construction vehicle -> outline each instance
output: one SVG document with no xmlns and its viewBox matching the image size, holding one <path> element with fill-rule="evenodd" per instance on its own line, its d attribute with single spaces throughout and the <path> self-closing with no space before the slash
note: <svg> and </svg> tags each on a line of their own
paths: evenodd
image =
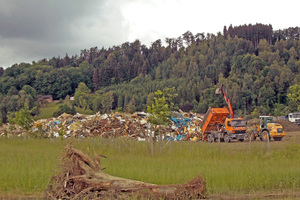
<svg viewBox="0 0 300 200">
<path fill-rule="evenodd" d="M 222 83 L 221 87 L 216 90 L 216 94 L 223 94 L 224 98 L 228 105 L 229 109 L 225 108 L 209 108 L 200 127 L 202 132 L 202 139 L 212 143 L 218 139 L 227 143 L 228 143 L 232 140 L 238 140 L 242 142 L 246 138 L 247 124 L 245 120 L 241 118 L 234 118 L 230 100 L 227 95 L 226 88 Z M 227 116 L 230 115 L 230 118 Z"/>
<path fill-rule="evenodd" d="M 293 123 L 297 123 L 300 127 L 300 112 L 297 112 L 293 113 L 289 113 L 287 116 L 288 120 Z"/>
<path fill-rule="evenodd" d="M 286 133 L 283 129 L 282 125 L 273 122 L 273 117 L 271 116 L 259 116 L 259 119 L 260 123 L 256 125 L 253 125 L 252 129 L 253 130 L 249 132 L 249 139 L 254 140 L 258 137 L 263 141 L 267 141 L 271 139 L 272 138 L 276 141 L 281 141 L 282 139 L 286 134 Z"/>
<path fill-rule="evenodd" d="M 227 143 L 235 139 L 243 142 L 246 136 L 246 121 L 240 118 L 227 118 L 229 114 L 229 112 L 227 108 L 209 108 L 200 127 L 201 129 L 202 135 L 202 139 L 207 141 L 208 142 L 213 142 L 218 140 L 223 141 Z"/>
</svg>

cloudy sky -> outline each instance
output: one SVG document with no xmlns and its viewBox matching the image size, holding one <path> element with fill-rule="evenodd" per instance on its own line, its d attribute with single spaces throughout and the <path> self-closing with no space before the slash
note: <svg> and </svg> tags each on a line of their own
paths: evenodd
<svg viewBox="0 0 300 200">
<path fill-rule="evenodd" d="M 300 26 L 298 13 L 300 2 L 296 0 L 253 0 L 249 1 L 235 0 L 114 0 L 0 0 L 0 67 L 6 68 L 16 63 L 37 61 L 44 58 L 50 58 L 60 56 L 80 54 L 80 50 L 97 46 L 106 48 L 120 45 L 125 42 L 132 42 L 137 39 L 148 46 L 157 39 L 164 41 L 166 37 L 177 37 L 189 30 L 194 34 L 199 33 L 213 33 L 222 32 L 224 26 L 261 23 L 272 25 L 274 30 Z"/>
</svg>

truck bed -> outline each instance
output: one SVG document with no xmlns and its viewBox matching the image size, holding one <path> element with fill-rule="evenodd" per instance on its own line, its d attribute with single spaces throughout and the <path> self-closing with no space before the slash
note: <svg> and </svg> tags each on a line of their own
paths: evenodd
<svg viewBox="0 0 300 200">
<path fill-rule="evenodd" d="M 207 112 L 201 125 L 202 133 L 205 134 L 208 132 L 213 131 L 217 131 L 216 125 L 219 125 L 224 123 L 226 119 L 229 114 L 229 112 L 227 108 L 209 108 L 209 109 Z"/>
</svg>

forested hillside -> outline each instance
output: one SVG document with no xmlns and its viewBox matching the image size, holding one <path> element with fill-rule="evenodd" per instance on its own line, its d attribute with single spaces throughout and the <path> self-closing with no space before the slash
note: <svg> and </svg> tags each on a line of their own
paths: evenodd
<svg viewBox="0 0 300 200">
<path fill-rule="evenodd" d="M 155 41 L 148 47 L 144 45 L 138 40 L 131 43 L 127 42 L 107 49 L 95 47 L 82 50 L 80 55 L 67 56 L 63 58 L 55 57 L 34 62 L 30 64 L 26 63 L 16 64 L 9 68 L 0 70 L 0 105 L 2 121 L 6 121 L 8 112 L 16 112 L 24 106 L 24 101 L 31 108 L 37 105 L 35 100 L 38 95 L 52 95 L 54 99 L 63 99 L 75 94 L 75 105 L 93 111 L 107 112 L 111 110 L 121 110 L 129 112 L 140 111 L 145 111 L 147 106 L 152 102 L 155 90 L 173 87 L 178 95 L 175 99 L 175 106 L 184 110 L 205 113 L 209 106 L 217 107 L 226 105 L 222 97 L 215 94 L 215 89 L 222 84 L 226 86 L 236 115 L 248 116 L 256 108 L 260 114 L 284 115 L 291 111 L 296 111 L 299 101 L 287 97 L 300 83 L 300 46 L 299 37 L 300 31 L 299 27 L 274 31 L 271 25 L 255 24 L 224 28 L 223 33 L 213 34 L 198 33 L 194 34 L 188 31 L 177 38 L 165 38 L 166 46 L 159 40 Z"/>
</svg>

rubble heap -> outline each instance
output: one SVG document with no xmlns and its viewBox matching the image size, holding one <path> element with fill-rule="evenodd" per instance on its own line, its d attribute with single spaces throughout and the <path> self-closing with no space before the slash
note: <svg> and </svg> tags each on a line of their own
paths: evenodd
<svg viewBox="0 0 300 200">
<path fill-rule="evenodd" d="M 63 114 L 57 118 L 41 119 L 34 122 L 30 132 L 39 137 L 66 137 L 64 138 L 73 137 L 83 138 L 90 137 L 116 137 L 123 136 L 130 139 L 143 140 L 150 136 L 154 136 L 157 131 L 165 136 L 165 139 L 172 140 L 185 140 L 190 139 L 194 141 L 198 140 L 200 129 L 201 118 L 190 114 L 186 114 L 176 113 L 170 119 L 170 125 L 151 127 L 147 120 L 148 114 L 141 112 L 132 114 L 125 113 L 103 114 L 97 113 L 93 115 L 83 115 L 78 113 L 75 115 Z M 27 132 L 15 124 L 13 131 L 8 125 L 4 125 L 0 131 L 1 135 L 8 134 L 22 135 Z"/>
<path fill-rule="evenodd" d="M 283 130 L 287 131 L 288 132 L 300 131 L 300 126 L 295 123 L 293 123 L 287 120 L 283 119 L 279 119 L 274 121 L 282 125 L 283 126 Z"/>
</svg>

